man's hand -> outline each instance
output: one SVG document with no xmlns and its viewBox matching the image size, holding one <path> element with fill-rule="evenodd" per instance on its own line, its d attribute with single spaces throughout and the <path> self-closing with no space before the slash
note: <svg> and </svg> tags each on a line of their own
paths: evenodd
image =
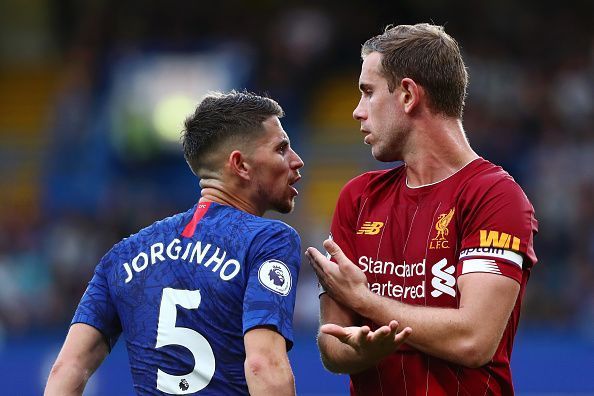
<svg viewBox="0 0 594 396">
<path fill-rule="evenodd" d="M 320 327 L 320 332 L 337 338 L 343 343 L 352 347 L 362 360 L 373 364 L 391 353 L 399 347 L 409 336 L 413 332 L 409 326 L 398 332 L 398 322 L 393 319 L 387 326 L 383 326 L 372 332 L 368 326 L 357 327 L 359 326 L 344 327 L 333 324 L 326 324 Z"/>
<path fill-rule="evenodd" d="M 305 254 L 317 275 L 320 283 L 331 297 L 342 304 L 352 309 L 356 310 L 355 303 L 362 301 L 361 297 L 369 291 L 367 284 L 367 279 L 364 273 L 360 268 L 347 258 L 338 245 L 330 239 L 324 241 L 323 245 L 331 257 L 335 259 L 336 263 L 332 262 L 315 248 L 310 247 L 306 250 Z"/>
</svg>

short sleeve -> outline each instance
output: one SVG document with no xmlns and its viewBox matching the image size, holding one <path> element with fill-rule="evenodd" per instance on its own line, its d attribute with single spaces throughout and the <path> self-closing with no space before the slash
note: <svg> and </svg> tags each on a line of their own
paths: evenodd
<svg viewBox="0 0 594 396">
<path fill-rule="evenodd" d="M 109 292 L 109 288 L 106 271 L 110 263 L 110 256 L 108 253 L 96 267 L 94 274 L 85 291 L 73 317 L 71 324 L 78 323 L 85 323 L 98 329 L 106 338 L 111 349 L 115 344 L 122 330 L 120 321 L 115 307 Z"/>
<path fill-rule="evenodd" d="M 458 267 L 458 275 L 474 272 L 487 272 L 504 275 L 521 282 L 523 270 L 529 270 L 537 261 L 533 246 L 533 237 L 537 232 L 538 224 L 536 220 L 533 207 L 522 190 L 511 178 L 507 177 L 494 182 L 486 189 L 475 193 L 473 197 L 473 203 L 469 205 L 463 225 L 460 259 L 461 263 Z"/>
<path fill-rule="evenodd" d="M 301 260 L 301 245 L 299 236 L 294 229 L 281 222 L 273 222 L 260 231 L 253 240 L 248 255 L 248 280 L 243 302 L 243 330 L 244 334 L 252 328 L 260 326 L 272 326 L 287 340 L 287 349 L 291 348 L 294 340 L 293 331 L 293 317 L 298 277 Z"/>
</svg>

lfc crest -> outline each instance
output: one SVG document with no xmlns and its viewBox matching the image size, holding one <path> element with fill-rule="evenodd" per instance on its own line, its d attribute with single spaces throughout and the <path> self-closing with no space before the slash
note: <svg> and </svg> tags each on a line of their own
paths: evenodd
<svg viewBox="0 0 594 396">
<path fill-rule="evenodd" d="M 435 228 L 437 232 L 436 236 L 431 240 L 429 248 L 434 249 L 449 248 L 447 237 L 449 233 L 449 225 L 454 215 L 455 210 L 453 207 L 449 212 L 445 213 L 439 215 L 436 223 Z"/>
</svg>

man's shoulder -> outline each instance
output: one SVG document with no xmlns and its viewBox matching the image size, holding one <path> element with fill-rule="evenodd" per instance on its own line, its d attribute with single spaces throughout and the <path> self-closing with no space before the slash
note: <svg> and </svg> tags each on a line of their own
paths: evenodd
<svg viewBox="0 0 594 396">
<path fill-rule="evenodd" d="M 510 174 L 501 167 L 481 158 L 477 162 L 471 170 L 472 174 L 466 178 L 466 190 L 470 192 L 481 192 L 487 194 L 509 194 L 518 195 L 520 198 L 528 200 L 521 187 Z"/>
<path fill-rule="evenodd" d="M 389 169 L 369 171 L 359 175 L 353 178 L 346 183 L 342 190 L 342 194 L 352 194 L 359 195 L 366 191 L 374 190 L 382 187 L 387 184 L 393 184 L 396 180 L 403 179 L 405 175 L 405 169 L 404 164 L 401 164 Z"/>
<path fill-rule="evenodd" d="M 114 245 L 110 251 L 110 253 L 116 253 L 127 251 L 131 246 L 146 245 L 150 245 L 154 242 L 162 239 L 163 235 L 180 235 L 186 222 L 191 218 L 194 209 L 189 209 L 188 211 L 176 214 L 156 221 L 150 225 L 145 227 L 134 233 L 124 238 Z"/>
<path fill-rule="evenodd" d="M 259 241 L 271 239 L 288 239 L 300 241 L 299 235 L 295 229 L 281 220 L 254 215 L 232 207 L 223 205 L 216 205 L 214 210 L 210 219 L 206 219 L 207 223 L 213 227 L 205 232 L 217 232 L 221 235 L 225 235 L 225 238 L 233 238 L 238 241 L 242 241 L 246 245 Z"/>
<path fill-rule="evenodd" d="M 501 167 L 482 159 L 465 179 L 458 201 L 468 210 L 476 211 L 476 213 L 496 215 L 500 217 L 508 217 L 512 220 L 518 221 L 522 219 L 532 229 L 536 230 L 538 226 L 535 217 L 534 207 L 520 185 L 516 182 L 512 176 Z"/>
<path fill-rule="evenodd" d="M 260 219 L 258 222 L 260 226 L 259 229 L 259 233 L 272 234 L 285 236 L 289 236 L 299 238 L 299 234 L 297 232 L 293 227 L 286 223 L 282 221 L 277 219 L 263 218 L 258 218 Z"/>
<path fill-rule="evenodd" d="M 224 216 L 232 221 L 241 223 L 245 228 L 247 232 L 252 231 L 256 234 L 266 230 L 277 232 L 296 233 L 293 227 L 281 220 L 254 215 L 241 210 L 229 207 L 225 208 L 232 213 L 232 216 Z"/>
</svg>

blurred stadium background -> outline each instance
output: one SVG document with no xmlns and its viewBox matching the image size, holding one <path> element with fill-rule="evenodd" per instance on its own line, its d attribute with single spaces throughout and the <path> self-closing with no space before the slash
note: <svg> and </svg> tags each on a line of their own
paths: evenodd
<svg viewBox="0 0 594 396">
<path fill-rule="evenodd" d="M 531 276 L 512 362 L 518 395 L 594 394 L 594 4 L 591 0 L 561 1 L 378 1 L 223 1 L 5 0 L 0 5 L 0 371 L 2 395 L 40 395 L 49 369 L 61 345 L 72 314 L 99 258 L 117 241 L 156 220 L 190 207 L 199 197 L 198 185 L 183 161 L 179 145 L 180 124 L 207 90 L 245 88 L 277 98 L 288 114 L 282 123 L 305 162 L 296 212 L 284 219 L 301 233 L 304 247 L 319 246 L 327 233 L 338 190 L 347 179 L 363 171 L 379 167 L 361 141 L 357 123 L 350 117 L 358 99 L 359 45 L 390 23 L 432 22 L 443 25 L 461 44 L 471 76 L 465 126 L 472 144 L 482 156 L 505 167 L 524 188 L 535 207 L 541 225 L 536 247 L 540 261 Z M 346 394 L 346 378 L 323 371 L 315 347 L 318 303 L 315 276 L 305 262 L 299 280 L 295 324 L 299 336 L 291 355 L 300 395 Z M 125 351 L 121 342 L 88 386 L 87 395 L 132 395 Z"/>
</svg>

